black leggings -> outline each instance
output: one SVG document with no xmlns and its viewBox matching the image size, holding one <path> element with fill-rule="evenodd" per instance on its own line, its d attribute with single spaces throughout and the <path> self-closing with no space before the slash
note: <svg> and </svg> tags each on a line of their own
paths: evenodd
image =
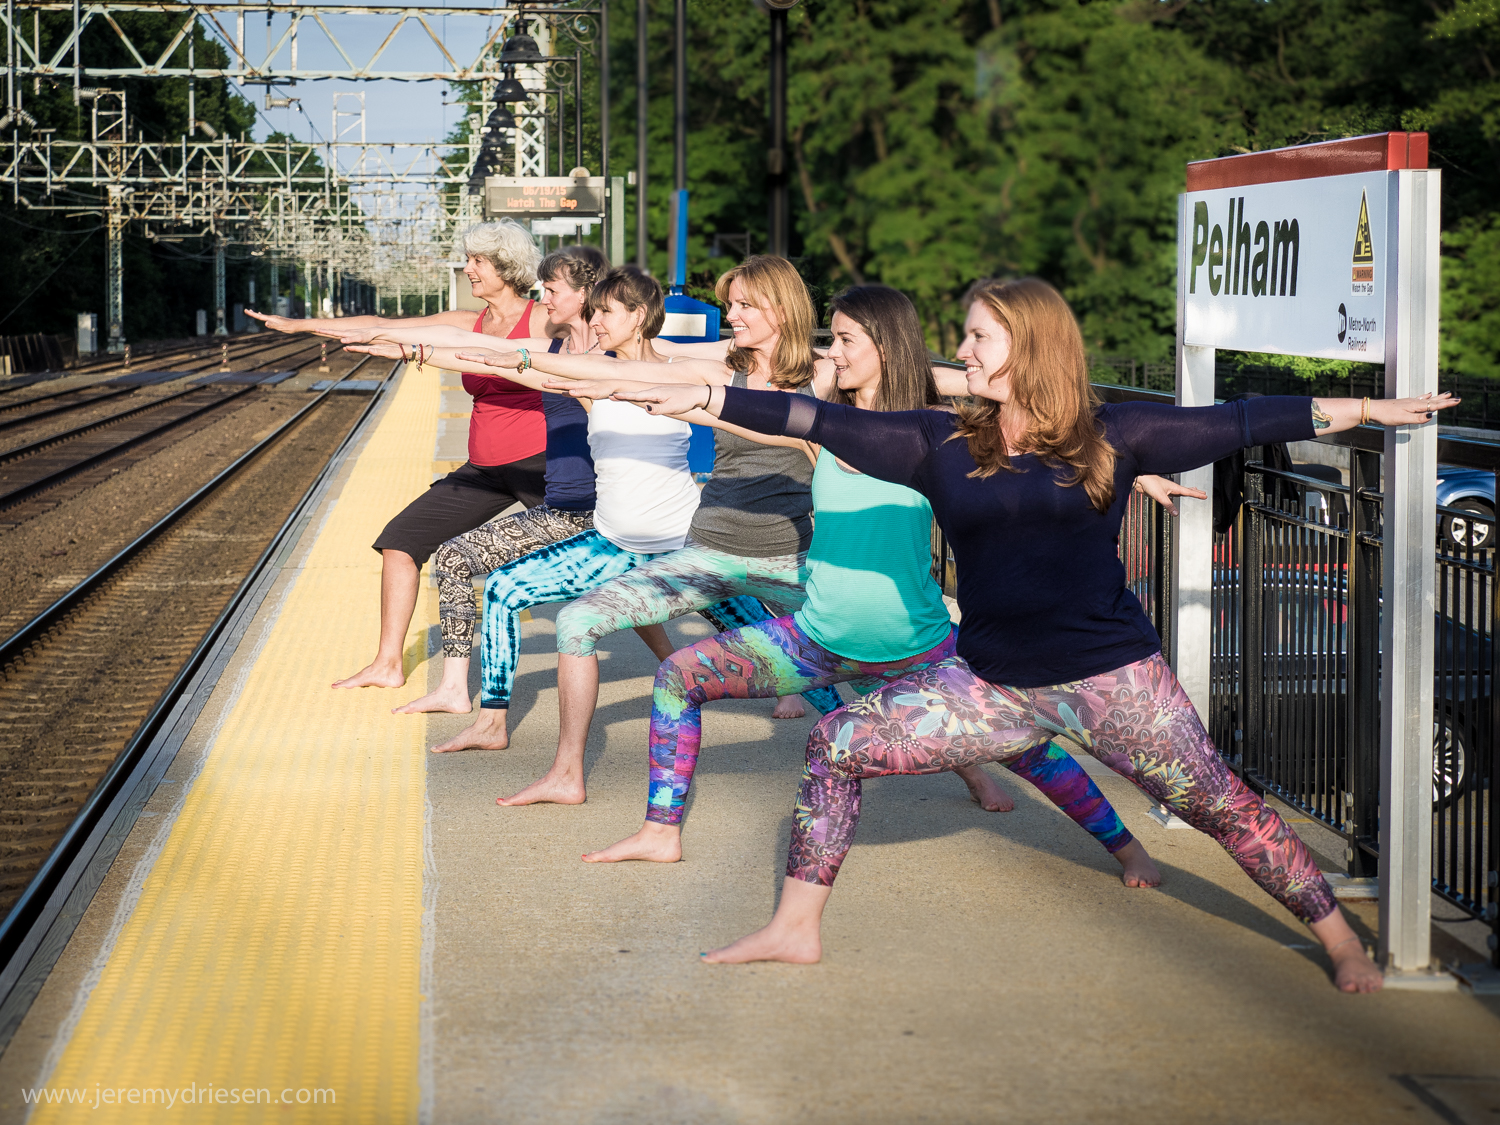
<svg viewBox="0 0 1500 1125">
<path fill-rule="evenodd" d="M 529 509 L 541 503 L 545 490 L 545 453 L 500 466 L 477 466 L 468 462 L 438 481 L 391 520 L 372 546 L 376 551 L 395 550 L 408 554 L 420 567 L 442 543 L 488 522 L 516 502 Z"/>
</svg>

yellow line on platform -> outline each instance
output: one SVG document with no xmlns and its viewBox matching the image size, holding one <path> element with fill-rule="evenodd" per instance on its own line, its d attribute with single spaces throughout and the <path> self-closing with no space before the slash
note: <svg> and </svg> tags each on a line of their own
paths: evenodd
<svg viewBox="0 0 1500 1125">
<path fill-rule="evenodd" d="M 411 1121 L 418 1115 L 426 719 L 388 714 L 403 693 L 370 689 L 334 691 L 329 683 L 365 664 L 373 648 L 380 593 L 380 559 L 369 546 L 391 514 L 429 485 L 439 395 L 438 372 L 408 368 L 385 415 L 358 459 L 195 783 L 47 1088 L 86 1091 L 106 1103 L 86 1115 L 89 1121 Z M 35 1121 L 78 1120 L 78 1107 L 40 1108 Z M 425 636 L 432 599 L 422 598 L 411 629 Z M 163 1098 L 176 1094 L 177 1112 L 164 1112 Z M 127 1103 L 108 1105 L 106 1089 Z"/>
</svg>

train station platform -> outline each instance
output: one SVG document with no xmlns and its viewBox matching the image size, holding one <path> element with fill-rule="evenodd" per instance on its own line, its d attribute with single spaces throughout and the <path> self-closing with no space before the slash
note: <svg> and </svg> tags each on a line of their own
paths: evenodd
<svg viewBox="0 0 1500 1125">
<path fill-rule="evenodd" d="M 1339 995 L 1310 934 L 1264 896 L 1207 837 L 1160 828 L 1133 786 L 1087 763 L 1166 876 L 1159 892 L 1124 889 L 1113 861 L 1038 795 L 1001 774 L 1017 810 L 986 815 L 949 775 L 867 783 L 860 834 L 828 911 L 821 965 L 708 966 L 696 956 L 766 922 L 779 888 L 802 749 L 813 719 L 773 722 L 768 700 L 711 705 L 681 864 L 592 866 L 577 858 L 638 828 L 646 794 L 646 733 L 654 660 L 629 632 L 606 642 L 584 807 L 497 807 L 550 763 L 557 729 L 552 612 L 529 621 L 514 703 L 510 751 L 430 755 L 425 748 L 465 726 L 464 716 L 391 716 L 390 709 L 437 683 L 436 594 L 425 586 L 408 640 L 407 688 L 335 692 L 329 683 L 364 665 L 375 647 L 380 561 L 368 545 L 386 520 L 452 458 L 460 408 L 443 397 L 448 374 L 408 369 L 355 442 L 235 645 L 205 705 L 0 1061 L 0 1121 L 827 1123 L 834 1122 L 1489 1122 L 1500 1103 L 1500 1001 L 1456 991 Z M 682 643 L 709 631 L 693 616 L 671 626 Z M 1374 904 L 1352 905 L 1362 935 L 1374 933 Z"/>
</svg>

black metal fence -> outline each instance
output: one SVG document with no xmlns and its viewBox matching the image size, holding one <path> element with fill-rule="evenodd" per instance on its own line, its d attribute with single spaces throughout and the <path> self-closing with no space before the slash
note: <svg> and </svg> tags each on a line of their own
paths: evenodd
<svg viewBox="0 0 1500 1125">
<path fill-rule="evenodd" d="M 1382 540 L 1381 433 L 1360 429 L 1333 439 L 1344 446 L 1342 481 L 1268 466 L 1251 450 L 1241 480 L 1246 501 L 1234 526 L 1215 538 L 1211 694 L 1206 722 L 1216 745 L 1247 783 L 1297 808 L 1343 839 L 1345 871 L 1353 877 L 1378 875 Z M 1439 513 L 1490 523 L 1493 533 L 1476 548 L 1441 539 L 1433 544 L 1438 596 L 1435 607 L 1433 891 L 1454 906 L 1489 925 L 1492 962 L 1500 968 L 1500 739 L 1500 701 L 1493 690 L 1500 673 L 1495 641 L 1500 625 L 1492 518 L 1440 507 Z M 1130 504 L 1119 542 L 1128 582 L 1160 629 L 1170 622 L 1171 530 L 1152 502 L 1137 495 Z M 1439 460 L 1446 464 L 1500 471 L 1500 446 L 1441 438 Z M 1100 388 L 1111 399 L 1152 397 Z"/>
</svg>

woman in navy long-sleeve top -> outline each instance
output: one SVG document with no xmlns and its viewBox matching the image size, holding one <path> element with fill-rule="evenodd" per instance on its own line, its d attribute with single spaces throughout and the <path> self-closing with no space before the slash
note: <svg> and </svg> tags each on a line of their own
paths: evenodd
<svg viewBox="0 0 1500 1125">
<path fill-rule="evenodd" d="M 976 405 L 956 417 L 933 412 L 871 414 L 827 402 L 728 389 L 664 388 L 637 397 L 654 412 L 679 414 L 699 406 L 743 428 L 815 441 L 861 472 L 908 486 L 927 496 L 955 554 L 962 621 L 956 658 L 895 682 L 824 718 L 810 738 L 781 903 L 771 925 L 707 957 L 713 961 L 818 960 L 820 914 L 858 823 L 861 778 L 927 772 L 1010 758 L 1054 737 L 1074 742 L 1224 846 L 1253 880 L 1312 928 L 1332 958 L 1337 986 L 1346 991 L 1376 991 L 1382 982 L 1307 849 L 1280 817 L 1227 769 L 1161 652 L 1160 640 L 1126 583 L 1116 541 L 1134 477 L 1191 470 L 1247 446 L 1309 439 L 1370 420 L 1389 425 L 1420 423 L 1456 401 L 1450 397 L 1376 401 L 1269 397 L 1197 409 L 1138 403 L 1100 405 L 1089 388 L 1083 343 L 1070 308 L 1044 281 L 981 282 L 972 292 L 961 352 Z"/>
</svg>

